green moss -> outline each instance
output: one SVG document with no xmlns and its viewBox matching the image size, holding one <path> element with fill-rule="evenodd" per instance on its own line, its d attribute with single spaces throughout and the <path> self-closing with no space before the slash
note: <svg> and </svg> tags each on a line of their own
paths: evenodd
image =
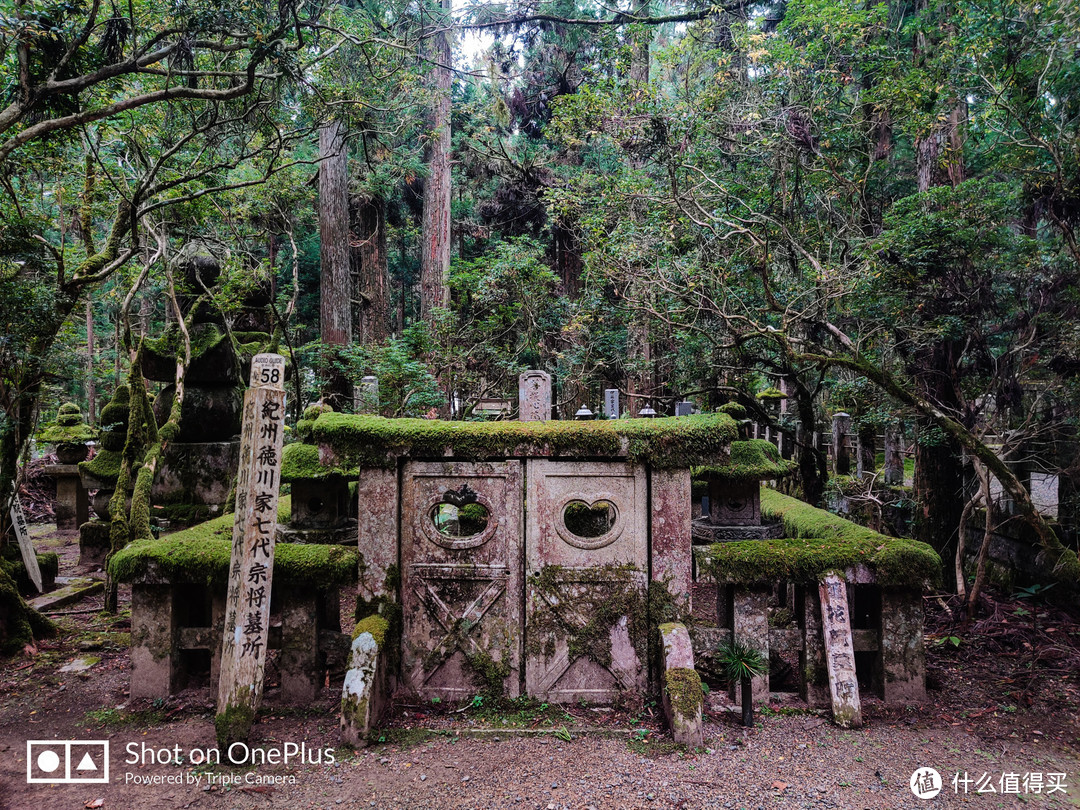
<svg viewBox="0 0 1080 810">
<path fill-rule="evenodd" d="M 716 409 L 721 413 L 725 413 L 737 420 L 741 420 L 747 418 L 747 410 L 742 404 L 735 402 L 728 402 Z"/>
<path fill-rule="evenodd" d="M 366 632 L 371 634 L 379 649 L 383 649 L 388 632 L 390 628 L 390 622 L 384 617 L 377 615 L 371 615 L 357 622 L 352 635 L 353 641 L 362 634 Z"/>
<path fill-rule="evenodd" d="M 181 357 L 184 351 L 184 340 L 178 324 L 172 323 L 159 338 L 144 340 L 140 352 L 175 363 L 176 357 Z M 199 323 L 189 329 L 191 344 L 191 357 L 193 361 L 220 345 L 227 337 L 226 332 L 214 323 Z"/>
<path fill-rule="evenodd" d="M 417 419 L 387 419 L 375 416 L 325 413 L 315 421 L 311 431 L 315 441 L 330 447 L 343 467 L 391 467 L 400 454 L 418 458 L 444 458 L 451 453 L 455 458 L 477 460 L 529 455 L 626 458 L 664 468 L 688 467 L 695 463 L 724 464 L 730 443 L 738 434 L 735 422 L 726 413 L 674 418 L 582 421 L 486 422 L 459 422 Z"/>
<path fill-rule="evenodd" d="M 704 704 L 704 694 L 700 677 L 693 668 L 672 668 L 665 671 L 665 679 L 664 688 L 671 706 L 675 715 L 682 718 L 693 718 L 700 712 Z"/>
<path fill-rule="evenodd" d="M 226 585 L 230 565 L 232 529 L 234 517 L 231 513 L 157 540 L 139 540 L 118 551 L 109 562 L 109 574 L 117 581 L 128 582 L 144 578 L 159 578 L 166 581 L 185 582 L 205 582 L 213 587 Z M 275 582 L 326 588 L 356 582 L 357 554 L 355 550 L 337 546 L 280 543 L 276 546 L 274 566 Z M 287 509 L 284 518 L 279 510 L 279 522 L 287 521 Z"/>
<path fill-rule="evenodd" d="M 358 469 L 349 470 L 342 473 L 337 471 L 333 468 L 322 465 L 319 458 L 319 448 L 315 445 L 298 442 L 287 444 L 283 449 L 282 454 L 281 481 L 290 483 L 295 481 L 310 480 L 323 480 L 344 475 L 348 477 L 356 477 L 359 473 Z"/>
<path fill-rule="evenodd" d="M 756 397 L 761 400 L 778 400 L 787 398 L 787 395 L 780 390 L 774 387 L 768 387 L 757 393 Z"/>
<path fill-rule="evenodd" d="M 941 559 L 930 546 L 910 539 L 890 538 L 770 489 L 761 488 L 761 505 L 763 517 L 782 521 L 789 539 L 760 540 L 714 544 L 696 550 L 697 560 L 702 571 L 720 582 L 757 583 L 781 581 L 816 582 L 826 573 L 863 565 L 872 570 L 879 584 L 915 587 L 933 587 L 941 582 Z"/>
<path fill-rule="evenodd" d="M 730 460 L 727 465 L 700 466 L 692 469 L 693 477 L 699 479 L 717 479 L 733 482 L 755 481 L 781 478 L 798 470 L 798 462 L 791 460 L 784 460 L 776 446 L 766 439 L 752 439 L 731 442 Z"/>
<path fill-rule="evenodd" d="M 81 445 L 97 437 L 97 431 L 93 428 L 80 422 L 73 425 L 62 425 L 57 422 L 43 426 L 36 437 L 39 442 L 55 444 L 77 444 Z"/>
<path fill-rule="evenodd" d="M 255 711 L 252 707 L 245 705 L 232 705 L 226 707 L 225 711 L 215 715 L 215 729 L 219 750 L 226 753 L 231 743 L 239 741 L 246 741 L 255 718 Z"/>
<path fill-rule="evenodd" d="M 36 589 L 32 582 L 19 553 L 16 546 L 9 544 L 3 548 L 3 555 L 0 559 L 0 567 L 15 582 L 20 593 L 36 593 Z M 53 581 L 59 572 L 59 556 L 54 551 L 36 554 L 38 565 L 44 584 Z"/>
<path fill-rule="evenodd" d="M 119 476 L 122 459 L 122 452 L 102 449 L 90 460 L 81 462 L 78 465 L 80 472 L 92 476 L 100 481 L 114 486 Z"/>
<path fill-rule="evenodd" d="M 103 430 L 113 433 L 125 434 L 130 404 L 130 392 L 127 385 L 121 385 L 116 388 L 110 401 L 102 410 L 99 419 L 99 423 Z"/>
<path fill-rule="evenodd" d="M 537 596 L 526 641 L 526 649 L 530 655 L 549 657 L 554 656 L 556 640 L 563 637 L 567 643 L 570 662 L 584 656 L 605 668 L 611 665 L 611 629 L 625 616 L 630 637 L 641 661 L 647 660 L 650 619 L 650 600 L 641 573 L 633 564 L 609 564 L 584 570 L 551 565 L 530 576 L 528 586 Z M 574 604 L 573 611 L 551 607 L 565 601 L 571 597 Z M 585 619 L 584 624 L 577 625 L 567 619 L 571 614 Z"/>
</svg>

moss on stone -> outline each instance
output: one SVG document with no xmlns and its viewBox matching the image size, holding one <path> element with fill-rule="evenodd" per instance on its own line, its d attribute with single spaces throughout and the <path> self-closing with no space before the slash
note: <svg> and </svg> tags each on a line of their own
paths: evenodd
<svg viewBox="0 0 1080 810">
<path fill-rule="evenodd" d="M 756 397 L 760 400 L 775 400 L 786 399 L 787 395 L 776 387 L 768 387 L 756 393 Z"/>
<path fill-rule="evenodd" d="M 96 453 L 94 457 L 87 461 L 79 462 L 79 472 L 91 476 L 104 484 L 115 485 L 119 476 L 122 459 L 122 453 L 118 451 L 102 449 Z"/>
<path fill-rule="evenodd" d="M 694 464 L 723 464 L 727 458 L 729 445 L 738 432 L 734 420 L 726 414 L 699 415 L 675 418 L 581 421 L 467 422 L 415 419 L 387 419 L 375 416 L 326 413 L 318 417 L 311 430 L 315 441 L 330 447 L 342 468 L 392 466 L 398 456 L 407 455 L 415 459 L 452 457 L 459 459 L 479 460 L 521 456 L 617 457 L 662 468 L 688 467 Z"/>
<path fill-rule="evenodd" d="M 36 593 L 36 589 L 27 571 L 16 546 L 9 544 L 3 548 L 3 556 L 0 556 L 0 568 L 15 582 L 20 593 Z M 39 569 L 41 573 L 43 583 L 54 581 L 59 572 L 59 556 L 54 551 L 36 554 Z"/>
<path fill-rule="evenodd" d="M 282 454 L 281 481 L 289 483 L 306 480 L 323 480 L 344 475 L 348 477 L 356 477 L 359 473 L 358 469 L 349 470 L 342 473 L 330 467 L 322 466 L 319 457 L 319 448 L 315 445 L 298 442 L 287 444 L 283 449 Z"/>
<path fill-rule="evenodd" d="M 782 458 L 777 447 L 768 440 L 760 439 L 732 441 L 728 465 L 699 466 L 692 469 L 692 476 L 697 479 L 718 479 L 728 482 L 739 482 L 767 480 L 785 477 L 798 469 L 798 462 Z"/>
<path fill-rule="evenodd" d="M 245 705 L 232 705 L 226 707 L 224 712 L 218 713 L 215 717 L 215 729 L 219 750 L 225 753 L 233 742 L 246 742 L 255 718 L 255 711 L 252 707 Z"/>
<path fill-rule="evenodd" d="M 861 565 L 871 570 L 879 584 L 919 588 L 936 586 L 941 580 L 941 559 L 930 546 L 910 539 L 890 538 L 770 489 L 761 488 L 761 506 L 763 518 L 782 520 L 788 539 L 758 540 L 715 544 L 697 549 L 696 556 L 701 570 L 719 582 L 750 584 L 780 581 L 812 583 L 831 571 L 841 571 Z"/>
<path fill-rule="evenodd" d="M 379 649 L 383 649 L 390 626 L 390 622 L 384 617 L 377 615 L 371 615 L 357 622 L 352 635 L 353 641 L 364 633 L 370 633 L 376 644 Z"/>
<path fill-rule="evenodd" d="M 700 712 L 704 704 L 704 692 L 699 674 L 693 668 L 672 668 L 665 671 L 664 689 L 676 718 L 693 718 Z"/>
<path fill-rule="evenodd" d="M 128 582 L 144 579 L 159 579 L 163 581 L 207 583 L 212 586 L 226 585 L 231 558 L 231 546 L 234 515 L 230 513 L 157 540 L 139 540 L 118 551 L 108 563 L 109 574 L 117 581 Z M 275 551 L 274 582 L 320 588 L 335 587 L 355 582 L 357 571 L 357 551 L 345 547 L 301 544 L 278 543 Z M 283 510 L 279 508 L 279 524 L 288 521 L 288 506 Z"/>
</svg>

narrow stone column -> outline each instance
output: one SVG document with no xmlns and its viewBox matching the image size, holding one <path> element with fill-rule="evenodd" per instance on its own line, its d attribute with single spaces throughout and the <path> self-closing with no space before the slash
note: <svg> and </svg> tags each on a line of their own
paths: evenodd
<svg viewBox="0 0 1080 810">
<path fill-rule="evenodd" d="M 686 468 L 673 470 L 653 470 L 651 474 L 651 486 L 652 580 L 665 584 L 672 595 L 681 600 L 686 611 L 691 609 L 692 562 L 691 511 L 691 472 Z"/>
<path fill-rule="evenodd" d="M 397 602 L 398 575 L 393 575 L 398 569 L 398 515 L 399 493 L 397 469 L 362 468 L 358 482 L 358 551 L 360 556 L 357 603 L 357 617 L 361 619 L 380 612 L 382 602 Z"/>
<path fill-rule="evenodd" d="M 850 475 L 850 457 L 847 438 L 850 428 L 850 414 L 841 412 L 834 415 L 833 420 L 832 446 L 833 466 L 834 475 Z"/>
<path fill-rule="evenodd" d="M 686 627 L 680 623 L 667 623 L 659 626 L 663 650 L 662 661 L 662 701 L 663 709 L 675 743 L 698 748 L 703 744 L 702 711 L 704 697 L 700 678 L 695 670 L 692 644 Z"/>
<path fill-rule="evenodd" d="M 824 708 L 830 707 L 831 703 L 828 685 L 828 675 L 821 618 L 820 598 L 816 585 L 799 585 L 796 598 L 799 622 L 802 636 L 802 648 L 800 652 L 800 695 L 810 706 Z"/>
<path fill-rule="evenodd" d="M 760 652 L 765 661 L 769 661 L 768 590 L 759 587 L 753 588 L 737 585 L 734 587 L 732 621 L 734 639 Z M 767 701 L 769 697 L 769 676 L 767 672 L 763 675 L 752 679 L 753 700 L 758 701 Z"/>
<path fill-rule="evenodd" d="M 898 430 L 894 428 L 888 428 L 885 433 L 884 456 L 884 476 L 886 485 L 901 486 L 904 481 L 904 462 L 901 442 L 902 438 Z"/>
<path fill-rule="evenodd" d="M 318 640 L 317 603 L 316 594 L 309 589 L 281 588 L 281 598 L 282 644 L 279 658 L 281 677 L 282 698 L 287 702 L 305 704 L 315 699 L 322 684 L 322 670 L 319 659 Z"/>
<path fill-rule="evenodd" d="M 857 433 L 857 474 L 860 479 L 867 480 L 873 477 L 876 473 L 876 439 L 875 430 L 871 427 L 865 427 Z"/>
<path fill-rule="evenodd" d="M 926 700 L 925 675 L 924 616 L 921 591 L 915 589 L 882 587 L 881 592 L 881 617 L 879 653 L 883 684 L 883 699 L 888 703 L 922 702 Z"/>
<path fill-rule="evenodd" d="M 172 692 L 177 682 L 179 665 L 176 613 L 173 586 L 166 584 L 145 584 L 135 583 L 132 587 L 131 626 L 131 675 L 129 687 L 131 698 L 165 698 Z"/>
</svg>

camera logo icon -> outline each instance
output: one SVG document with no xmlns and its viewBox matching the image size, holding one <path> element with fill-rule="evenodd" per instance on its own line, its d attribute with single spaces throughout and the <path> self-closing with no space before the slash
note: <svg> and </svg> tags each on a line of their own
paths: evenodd
<svg viewBox="0 0 1080 810">
<path fill-rule="evenodd" d="M 109 783 L 109 742 L 105 740 L 27 740 L 27 783 L 63 784 L 68 783 Z"/>
</svg>

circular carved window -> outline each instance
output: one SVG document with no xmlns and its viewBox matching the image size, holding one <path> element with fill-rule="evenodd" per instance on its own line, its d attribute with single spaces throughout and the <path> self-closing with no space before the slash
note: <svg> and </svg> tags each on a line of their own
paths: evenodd
<svg viewBox="0 0 1080 810">
<path fill-rule="evenodd" d="M 562 539 L 570 545 L 585 550 L 595 550 L 611 544 L 618 538 L 622 530 L 619 519 L 619 511 L 614 502 L 606 497 L 599 497 L 591 501 L 587 501 L 579 497 L 573 497 L 564 501 L 559 512 L 555 517 L 555 528 Z"/>
<path fill-rule="evenodd" d="M 450 489 L 431 499 L 424 510 L 416 515 L 416 521 L 425 536 L 435 544 L 450 550 L 464 550 L 479 547 L 488 541 L 496 531 L 498 519 L 486 497 L 470 489 L 467 484 L 456 490 Z"/>
</svg>

